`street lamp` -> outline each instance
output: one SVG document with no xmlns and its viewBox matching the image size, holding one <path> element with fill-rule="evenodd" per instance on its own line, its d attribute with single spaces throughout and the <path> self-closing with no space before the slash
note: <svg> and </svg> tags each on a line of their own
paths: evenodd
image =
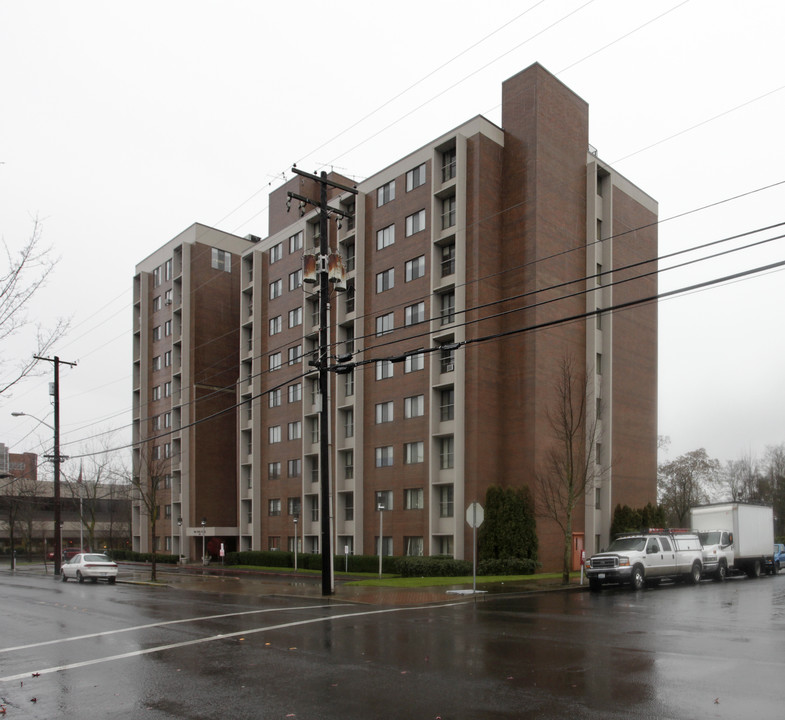
<svg viewBox="0 0 785 720">
<path fill-rule="evenodd" d="M 201 521 L 202 532 L 203 544 L 202 561 L 203 565 L 206 565 L 206 552 L 205 548 L 206 534 L 206 521 L 207 523 L 206 517 L 203 517 Z"/>
<path fill-rule="evenodd" d="M 378 503 L 377 508 L 380 514 L 380 520 L 379 543 L 379 578 L 383 577 L 382 576 L 382 567 L 383 545 L 383 514 L 385 507 L 383 503 Z"/>
<path fill-rule="evenodd" d="M 178 544 L 179 552 L 179 564 L 183 564 L 183 550 L 182 527 L 183 521 L 182 517 L 178 517 L 177 522 L 178 527 L 179 531 L 179 546 Z"/>
<path fill-rule="evenodd" d="M 32 415 L 22 412 L 11 412 L 12 416 L 17 417 L 27 416 L 53 430 L 54 438 L 53 457 L 54 469 L 53 488 L 55 541 L 53 574 L 56 576 L 60 574 L 61 565 L 62 539 L 61 505 L 60 496 L 60 464 L 61 460 L 59 444 L 59 404 L 55 393 L 55 422 L 54 426 Z M 57 392 L 58 382 L 58 376 L 56 371 L 55 378 L 55 389 Z"/>
<path fill-rule="evenodd" d="M 296 574 L 298 567 L 298 559 L 297 555 L 298 547 L 298 517 L 296 514 L 293 518 L 294 528 L 294 570 Z"/>
</svg>

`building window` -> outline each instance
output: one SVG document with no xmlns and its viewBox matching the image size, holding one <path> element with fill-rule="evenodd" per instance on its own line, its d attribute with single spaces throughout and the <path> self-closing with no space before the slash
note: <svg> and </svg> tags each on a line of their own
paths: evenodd
<svg viewBox="0 0 785 720">
<path fill-rule="evenodd" d="M 602 375 L 603 370 L 602 359 L 602 353 L 596 353 L 595 371 L 597 375 Z"/>
<path fill-rule="evenodd" d="M 406 217 L 406 238 L 425 229 L 425 210 L 423 209 L 415 213 Z"/>
<path fill-rule="evenodd" d="M 170 351 L 165 351 L 164 356 L 164 366 L 166 367 L 170 367 L 172 363 L 172 352 Z"/>
<path fill-rule="evenodd" d="M 269 359 L 269 370 L 274 371 L 280 369 L 282 361 L 281 358 L 282 357 L 280 352 L 270 354 Z"/>
<path fill-rule="evenodd" d="M 154 386 L 152 389 L 152 401 L 156 401 L 161 399 L 161 386 Z"/>
<path fill-rule="evenodd" d="M 355 281 L 353 278 L 346 281 L 346 292 L 345 296 L 346 308 L 346 312 L 347 314 L 355 312 L 355 298 L 356 294 L 355 285 Z"/>
<path fill-rule="evenodd" d="M 298 307 L 289 311 L 288 320 L 289 328 L 293 328 L 302 324 L 302 307 Z"/>
<path fill-rule="evenodd" d="M 394 328 L 394 314 L 391 312 L 376 318 L 376 335 L 379 336 L 387 334 L 392 332 Z"/>
<path fill-rule="evenodd" d="M 161 369 L 161 356 L 155 356 L 152 360 L 152 369 L 153 371 L 157 371 Z"/>
<path fill-rule="evenodd" d="M 171 280 L 172 276 L 172 259 L 168 259 L 164 265 L 164 275 L 166 281 Z"/>
<path fill-rule="evenodd" d="M 279 242 L 269 249 L 269 263 L 273 264 L 276 262 L 281 260 L 283 255 L 283 243 Z"/>
<path fill-rule="evenodd" d="M 348 450 L 343 453 L 344 459 L 344 479 L 353 479 L 354 475 L 354 454 L 353 450 Z"/>
<path fill-rule="evenodd" d="M 393 465 L 393 446 L 384 446 L 375 448 L 375 467 L 388 467 Z"/>
<path fill-rule="evenodd" d="M 406 262 L 405 267 L 405 281 L 409 282 L 424 276 L 425 272 L 425 256 L 422 255 Z"/>
<path fill-rule="evenodd" d="M 153 276 L 154 282 L 152 286 L 157 287 L 161 284 L 162 280 L 162 267 L 160 266 L 155 268 L 153 272 Z"/>
<path fill-rule="evenodd" d="M 157 431 L 161 429 L 162 425 L 162 416 L 158 415 L 159 416 L 154 416 L 151 420 L 151 427 L 153 431 Z"/>
<path fill-rule="evenodd" d="M 289 237 L 289 252 L 293 253 L 303 248 L 303 239 L 304 233 L 301 231 Z"/>
<path fill-rule="evenodd" d="M 446 485 L 439 488 L 439 495 L 440 517 L 454 517 L 454 490 L 453 485 Z"/>
<path fill-rule="evenodd" d="M 379 380 L 393 377 L 393 363 L 388 360 L 382 360 L 376 362 L 376 379 Z"/>
<path fill-rule="evenodd" d="M 375 511 L 379 511 L 381 505 L 381 509 L 389 511 L 394 509 L 393 502 L 393 491 L 389 490 L 375 491 Z"/>
<path fill-rule="evenodd" d="M 355 242 L 346 243 L 344 247 L 344 263 L 346 271 L 350 272 L 355 270 L 356 257 L 355 252 Z"/>
<path fill-rule="evenodd" d="M 299 516 L 301 513 L 301 499 L 298 497 L 290 497 L 287 501 L 287 509 L 288 515 L 293 516 Z"/>
<path fill-rule="evenodd" d="M 295 364 L 301 361 L 302 355 L 302 349 L 301 345 L 297 345 L 288 349 L 288 364 L 291 365 Z"/>
<path fill-rule="evenodd" d="M 227 272 L 231 272 L 231 253 L 215 248 L 212 249 L 211 265 L 213 269 L 221 270 Z"/>
<path fill-rule="evenodd" d="M 289 478 L 299 477 L 301 474 L 301 460 L 302 459 L 298 458 L 288 460 L 288 465 L 287 470 Z"/>
<path fill-rule="evenodd" d="M 599 488 L 595 488 L 595 509 L 600 510 L 601 508 L 601 489 Z"/>
<path fill-rule="evenodd" d="M 453 242 L 441 247 L 441 276 L 444 277 L 451 275 L 455 273 L 455 243 Z"/>
<path fill-rule="evenodd" d="M 156 341 L 160 340 L 162 336 L 161 331 L 161 326 L 156 326 L 153 328 L 152 335 L 152 341 Z"/>
<path fill-rule="evenodd" d="M 454 543 L 453 536 L 449 535 L 450 536 L 438 536 L 434 538 L 437 554 L 452 557 L 454 554 Z"/>
<path fill-rule="evenodd" d="M 391 268 L 376 274 L 376 292 L 379 293 L 392 289 L 394 286 L 394 269 Z"/>
<path fill-rule="evenodd" d="M 406 191 L 408 192 L 426 183 L 426 164 L 424 163 L 406 173 Z"/>
<path fill-rule="evenodd" d="M 280 479 L 281 469 L 281 462 L 269 462 L 268 465 L 268 480 L 276 480 Z"/>
<path fill-rule="evenodd" d="M 288 440 L 294 440 L 301 439 L 302 435 L 302 426 L 301 421 L 288 422 Z"/>
<path fill-rule="evenodd" d="M 386 401 L 388 402 L 378 403 L 375 407 L 376 423 L 379 424 L 393 421 L 394 417 L 394 405 L 393 401 Z"/>
<path fill-rule="evenodd" d="M 343 418 L 344 438 L 350 438 L 354 436 L 354 413 L 352 409 L 348 409 L 343 412 Z"/>
<path fill-rule="evenodd" d="M 168 306 L 172 304 L 172 291 L 173 290 L 169 289 L 165 291 L 164 296 L 164 304 Z"/>
<path fill-rule="evenodd" d="M 444 325 L 453 323 L 455 319 L 455 295 L 454 291 L 450 291 L 441 294 L 440 298 L 441 306 L 441 324 Z"/>
<path fill-rule="evenodd" d="M 416 464 L 424 462 L 424 443 L 420 441 L 413 442 L 405 443 L 404 446 L 405 459 L 404 460 L 405 464 Z"/>
<path fill-rule="evenodd" d="M 319 442 L 320 438 L 319 425 L 319 418 L 320 417 L 317 416 L 309 418 L 310 428 L 311 444 L 315 444 Z"/>
<path fill-rule="evenodd" d="M 282 292 L 282 280 L 278 279 L 270 283 L 269 288 L 269 297 L 271 300 L 281 296 Z"/>
<path fill-rule="evenodd" d="M 292 291 L 302 286 L 303 270 L 299 269 L 289 274 L 289 290 Z"/>
<path fill-rule="evenodd" d="M 281 389 L 279 388 L 270 391 L 268 395 L 268 406 L 271 408 L 277 407 L 281 405 L 282 395 Z"/>
<path fill-rule="evenodd" d="M 277 316 L 269 319 L 269 335 L 274 335 L 280 333 L 282 329 L 282 320 L 281 316 Z"/>
<path fill-rule="evenodd" d="M 164 335 L 168 337 L 169 336 L 171 336 L 172 332 L 172 321 L 170 320 L 166 320 L 164 324 Z"/>
<path fill-rule="evenodd" d="M 407 373 L 419 371 L 424 369 L 424 352 L 417 352 L 415 353 L 406 355 L 404 365 L 404 372 Z"/>
<path fill-rule="evenodd" d="M 281 442 L 281 426 L 272 426 L 268 428 L 268 440 L 269 444 L 275 444 Z"/>
<path fill-rule="evenodd" d="M 168 381 L 164 383 L 164 397 L 170 397 L 172 393 L 172 385 L 171 381 Z"/>
<path fill-rule="evenodd" d="M 441 390 L 440 395 L 440 421 L 450 421 L 454 419 L 454 389 L 451 388 Z"/>
<path fill-rule="evenodd" d="M 442 347 L 440 350 L 440 369 L 442 373 L 451 372 L 455 370 L 455 362 L 454 347 Z"/>
<path fill-rule="evenodd" d="M 171 443 L 165 443 L 164 446 L 164 457 L 169 459 L 172 455 L 172 447 Z"/>
<path fill-rule="evenodd" d="M 288 402 L 290 403 L 297 402 L 301 401 L 302 395 L 302 387 L 301 383 L 296 383 L 288 387 Z"/>
<path fill-rule="evenodd" d="M 281 516 L 281 502 L 280 498 L 277 498 L 268 500 L 268 516 Z"/>
<path fill-rule="evenodd" d="M 395 199 L 395 181 L 393 180 L 383 185 L 377 189 L 377 208 Z"/>
<path fill-rule="evenodd" d="M 406 397 L 404 402 L 405 408 L 405 418 L 409 419 L 410 418 L 419 417 L 424 415 L 424 395 L 418 395 L 416 396 Z"/>
<path fill-rule="evenodd" d="M 153 300 L 153 311 L 157 311 L 161 310 L 162 305 L 162 301 L 161 296 L 156 296 Z"/>
<path fill-rule="evenodd" d="M 352 370 L 344 375 L 344 394 L 346 397 L 350 397 L 354 395 L 354 371 Z"/>
<path fill-rule="evenodd" d="M 394 244 L 395 240 L 395 227 L 394 224 L 377 231 L 377 250 L 380 250 Z"/>
<path fill-rule="evenodd" d="M 453 195 L 452 197 L 444 198 L 442 202 L 442 228 L 443 230 L 454 226 L 456 221 L 456 199 Z"/>
<path fill-rule="evenodd" d="M 344 501 L 343 503 L 344 509 L 344 520 L 350 522 L 354 520 L 354 492 L 348 492 L 346 493 L 342 493 Z"/>
<path fill-rule="evenodd" d="M 595 449 L 595 461 L 597 465 L 601 465 L 602 459 L 602 444 L 598 442 Z"/>
<path fill-rule="evenodd" d="M 454 440 L 453 436 L 439 438 L 440 450 L 440 469 L 452 469 L 454 466 Z"/>
<path fill-rule="evenodd" d="M 446 182 L 456 176 L 456 149 L 452 148 L 445 151 L 442 155 L 442 182 Z"/>
<path fill-rule="evenodd" d="M 168 412 L 164 413 L 164 428 L 170 428 L 171 426 L 171 412 Z"/>
<path fill-rule="evenodd" d="M 409 510 L 424 509 L 424 492 L 422 488 L 415 488 L 413 489 L 404 489 L 404 509 Z"/>
<path fill-rule="evenodd" d="M 407 306 L 405 309 L 405 326 L 421 323 L 425 321 L 425 302 L 420 302 L 413 305 Z"/>
<path fill-rule="evenodd" d="M 408 536 L 404 538 L 404 554 L 407 556 L 423 556 L 423 538 L 420 536 L 414 536 L 412 537 Z"/>
</svg>

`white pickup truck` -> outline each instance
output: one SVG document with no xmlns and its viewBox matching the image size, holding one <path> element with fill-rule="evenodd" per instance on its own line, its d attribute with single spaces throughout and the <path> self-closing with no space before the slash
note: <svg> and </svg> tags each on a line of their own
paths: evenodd
<svg viewBox="0 0 785 720">
<path fill-rule="evenodd" d="M 585 570 L 592 591 L 600 591 L 604 584 L 629 584 L 634 590 L 641 590 L 646 584 L 653 585 L 663 579 L 686 580 L 695 585 L 700 581 L 702 572 L 702 547 L 698 536 L 688 531 L 671 531 L 659 529 L 651 529 L 645 532 L 620 536 L 613 540 L 607 551 L 592 556 L 585 561 Z"/>
</svg>

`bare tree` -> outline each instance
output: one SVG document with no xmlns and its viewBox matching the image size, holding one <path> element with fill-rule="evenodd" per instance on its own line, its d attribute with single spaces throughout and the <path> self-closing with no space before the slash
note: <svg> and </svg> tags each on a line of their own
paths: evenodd
<svg viewBox="0 0 785 720">
<path fill-rule="evenodd" d="M 67 329 L 69 322 L 63 319 L 58 320 L 52 328 L 45 329 L 29 320 L 28 312 L 32 299 L 45 284 L 58 262 L 52 255 L 51 248 L 42 247 L 42 229 L 40 221 L 35 220 L 31 237 L 16 254 L 3 242 L 8 267 L 0 270 L 0 348 L 8 347 L 10 338 L 31 326 L 35 326 L 35 345 L 24 360 L 14 361 L 0 353 L 0 395 L 5 393 L 23 378 L 33 373 L 38 362 L 33 355 L 44 356 Z"/>
<path fill-rule="evenodd" d="M 762 492 L 761 477 L 759 473 L 757 460 L 752 455 L 743 455 L 740 459 L 727 461 L 724 472 L 728 493 L 732 502 L 755 502 L 763 499 Z"/>
<path fill-rule="evenodd" d="M 661 464 L 658 469 L 658 501 L 665 508 L 670 521 L 677 527 L 684 527 L 691 507 L 710 501 L 712 494 L 720 484 L 720 464 L 718 460 L 710 458 L 703 448 L 682 455 L 670 462 Z"/>
<path fill-rule="evenodd" d="M 592 491 L 600 473 L 599 466 L 594 455 L 598 431 L 597 415 L 588 416 L 588 379 L 585 374 L 577 369 L 575 361 L 570 357 L 564 357 L 561 363 L 558 377 L 554 385 L 554 404 L 547 412 L 548 422 L 552 432 L 553 444 L 547 453 L 544 467 L 538 469 L 536 476 L 537 490 L 537 514 L 554 521 L 563 533 L 564 542 L 562 580 L 568 584 L 571 565 L 573 515 L 576 506 L 583 507 L 586 494 Z"/>
<path fill-rule="evenodd" d="M 86 447 L 77 469 L 72 465 L 64 475 L 66 493 L 80 504 L 80 520 L 84 531 L 87 535 L 87 544 L 92 551 L 96 549 L 97 524 L 102 505 L 107 505 L 105 501 L 117 496 L 114 485 L 126 483 L 128 474 L 124 465 L 122 452 L 112 450 L 112 435 L 108 433 L 98 433 L 101 440 L 97 450 L 94 446 Z"/>
<path fill-rule="evenodd" d="M 164 489 L 165 481 L 170 461 L 157 455 L 161 447 L 148 442 L 141 445 L 136 456 L 134 471 L 131 482 L 135 497 L 141 501 L 143 511 L 147 516 L 150 533 L 152 553 L 151 572 L 151 582 L 157 582 L 156 569 L 156 550 L 157 538 L 156 527 L 160 514 L 160 491 Z"/>
</svg>

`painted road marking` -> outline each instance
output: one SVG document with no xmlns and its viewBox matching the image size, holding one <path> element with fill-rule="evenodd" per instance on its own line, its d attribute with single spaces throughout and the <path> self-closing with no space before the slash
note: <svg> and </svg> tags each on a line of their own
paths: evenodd
<svg viewBox="0 0 785 720">
<path fill-rule="evenodd" d="M 313 618 L 240 631 L 170 644 L 99 658 L 42 669 L 35 667 L 34 672 L 42 675 L 85 667 L 155 653 L 231 638 L 324 622 L 398 612 L 449 607 L 453 608 L 465 603 L 453 602 L 444 604 L 428 605 L 413 607 L 404 607 L 365 611 Z M 32 670 L 0 678 L 0 682 L 23 680 L 30 677 Z"/>
</svg>

